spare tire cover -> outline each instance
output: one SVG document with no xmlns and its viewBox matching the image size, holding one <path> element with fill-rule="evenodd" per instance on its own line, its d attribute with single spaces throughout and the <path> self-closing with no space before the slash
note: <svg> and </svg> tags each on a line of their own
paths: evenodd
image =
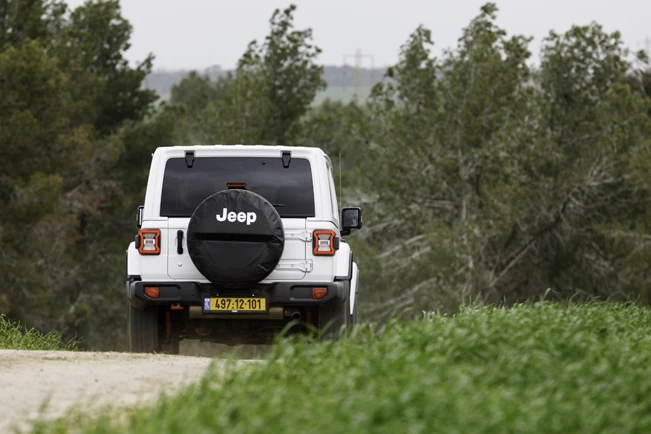
<svg viewBox="0 0 651 434">
<path fill-rule="evenodd" d="M 284 231 L 281 218 L 275 208 L 264 197 L 246 190 L 234 189 L 220 191 L 207 198 L 195 209 L 188 226 L 187 243 L 189 255 L 199 272 L 214 284 L 226 288 L 243 288 L 250 287 L 267 277 L 279 262 L 284 248 Z"/>
</svg>

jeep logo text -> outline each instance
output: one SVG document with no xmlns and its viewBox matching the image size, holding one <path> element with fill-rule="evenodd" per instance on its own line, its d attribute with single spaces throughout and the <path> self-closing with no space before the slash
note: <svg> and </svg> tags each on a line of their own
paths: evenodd
<svg viewBox="0 0 651 434">
<path fill-rule="evenodd" d="M 247 225 L 249 225 L 257 220 L 257 215 L 253 212 L 246 212 L 248 213 L 240 212 L 239 213 L 233 212 L 228 212 L 225 207 L 221 216 L 218 214 L 216 215 L 216 219 L 221 222 L 228 220 L 230 222 L 238 222 L 242 223 L 246 222 Z"/>
</svg>

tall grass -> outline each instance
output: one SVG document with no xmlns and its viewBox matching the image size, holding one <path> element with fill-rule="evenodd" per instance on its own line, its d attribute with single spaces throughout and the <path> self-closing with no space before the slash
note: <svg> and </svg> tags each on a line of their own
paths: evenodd
<svg viewBox="0 0 651 434">
<path fill-rule="evenodd" d="M 523 305 L 510 309 L 467 307 L 453 317 L 434 315 L 407 324 L 393 323 L 383 330 L 359 328 L 352 338 L 333 343 L 313 344 L 284 342 L 275 347 L 268 361 L 245 371 L 233 369 L 224 378 L 214 373 L 174 398 L 167 399 L 115 421 L 115 414 L 78 425 L 86 433 L 387 433 L 576 433 L 651 432 L 651 310 L 624 304 L 555 305 L 544 303 Z M 68 419 L 53 425 L 39 427 L 36 432 L 66 432 L 75 421 Z"/>
<path fill-rule="evenodd" d="M 34 329 L 24 329 L 18 324 L 11 322 L 5 315 L 0 315 L 0 349 L 35 350 L 77 350 L 77 341 L 63 342 L 58 334 L 52 332 L 43 334 Z"/>
</svg>

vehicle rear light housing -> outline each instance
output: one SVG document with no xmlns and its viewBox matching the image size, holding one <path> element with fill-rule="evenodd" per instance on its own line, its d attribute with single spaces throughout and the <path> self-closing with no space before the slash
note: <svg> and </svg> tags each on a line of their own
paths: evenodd
<svg viewBox="0 0 651 434">
<path fill-rule="evenodd" d="M 156 299 L 160 297 L 160 289 L 161 288 L 157 287 L 146 286 L 145 288 L 144 286 L 144 292 L 148 297 Z"/>
<path fill-rule="evenodd" d="M 312 299 L 319 299 L 323 298 L 327 295 L 328 291 L 329 290 L 325 287 L 314 287 L 316 288 L 312 288 Z"/>
<path fill-rule="evenodd" d="M 338 248 L 338 239 L 334 230 L 315 230 L 313 234 L 313 254 L 316 256 L 333 256 Z"/>
<path fill-rule="evenodd" d="M 161 250 L 160 247 L 160 237 L 161 231 L 158 229 L 142 229 L 138 231 L 139 244 L 137 243 L 138 252 L 142 255 L 159 255 Z"/>
</svg>

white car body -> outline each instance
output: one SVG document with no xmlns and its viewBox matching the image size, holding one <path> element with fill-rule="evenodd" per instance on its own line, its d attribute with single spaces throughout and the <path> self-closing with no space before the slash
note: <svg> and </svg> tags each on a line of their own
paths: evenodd
<svg viewBox="0 0 651 434">
<path fill-rule="evenodd" d="M 319 148 L 300 147 L 226 145 L 162 147 L 153 152 L 144 203 L 139 212 L 140 229 L 160 230 L 160 254 L 146 255 L 140 253 L 135 242 L 130 243 L 127 250 L 127 291 L 131 305 L 138 306 L 146 297 L 136 294 L 135 286 L 139 282 L 154 282 L 158 285 L 192 282 L 199 285 L 211 283 L 199 271 L 190 256 L 186 238 L 176 236 L 181 231 L 187 233 L 190 217 L 170 217 L 161 215 L 161 202 L 166 164 L 171 159 L 188 158 L 189 154 L 194 159 L 221 157 L 247 157 L 278 158 L 284 153 L 291 152 L 291 159 L 308 159 L 311 170 L 314 200 L 314 216 L 305 218 L 281 218 L 285 236 L 283 252 L 278 263 L 268 276 L 261 281 L 260 285 L 287 284 L 302 282 L 320 283 L 347 282 L 345 292 L 340 296 L 348 298 L 350 316 L 355 312 L 358 288 L 358 267 L 353 261 L 351 248 L 342 238 L 341 215 L 337 200 L 332 163 L 327 155 Z M 314 230 L 330 230 L 335 232 L 338 246 L 333 256 L 316 256 L 313 251 Z M 225 210 L 225 214 L 216 216 L 217 220 L 228 218 L 232 221 L 238 221 L 245 225 L 255 220 L 255 216 L 233 214 L 229 216 L 229 210 Z"/>
</svg>

